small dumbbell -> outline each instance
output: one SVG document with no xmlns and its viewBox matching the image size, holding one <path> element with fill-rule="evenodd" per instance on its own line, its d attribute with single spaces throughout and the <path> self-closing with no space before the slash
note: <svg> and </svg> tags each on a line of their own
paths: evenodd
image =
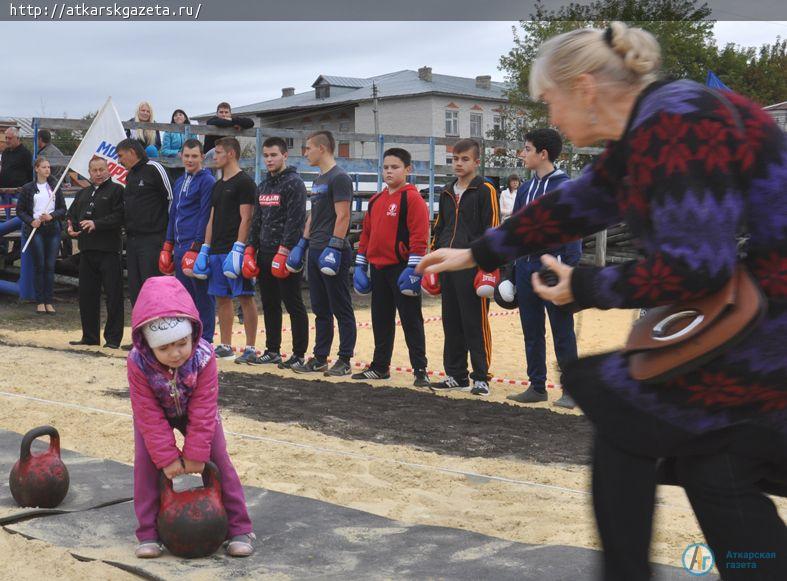
<svg viewBox="0 0 787 581">
<path fill-rule="evenodd" d="M 542 283 L 549 287 L 555 287 L 559 282 L 559 277 L 554 271 L 547 267 L 543 267 L 539 270 L 538 275 Z"/>
</svg>

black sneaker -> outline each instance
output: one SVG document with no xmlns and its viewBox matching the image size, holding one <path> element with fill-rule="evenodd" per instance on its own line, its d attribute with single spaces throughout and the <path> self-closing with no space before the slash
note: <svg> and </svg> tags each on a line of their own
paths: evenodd
<svg viewBox="0 0 787 581">
<path fill-rule="evenodd" d="M 475 379 L 473 388 L 470 390 L 473 395 L 483 396 L 487 396 L 490 392 L 488 382 L 484 381 L 476 380 Z"/>
<path fill-rule="evenodd" d="M 431 383 L 430 385 L 431 389 L 438 391 L 455 390 L 464 390 L 466 391 L 470 389 L 469 380 L 467 377 L 460 380 L 448 375 L 443 381 L 436 383 Z"/>
<path fill-rule="evenodd" d="M 263 354 L 255 359 L 251 364 L 278 364 L 282 362 L 282 358 L 280 354 L 276 352 L 266 350 Z"/>
<path fill-rule="evenodd" d="M 549 400 L 546 392 L 537 391 L 531 384 L 523 393 L 508 395 L 506 399 L 522 403 L 536 403 Z"/>
<path fill-rule="evenodd" d="M 81 339 L 79 340 L 69 341 L 69 345 L 76 346 L 96 346 L 100 344 L 97 342 L 90 342 L 83 340 L 85 339 Z"/>
<path fill-rule="evenodd" d="M 311 357 L 304 363 L 296 363 L 291 366 L 292 371 L 303 374 L 307 373 L 324 372 L 328 367 L 327 361 L 323 359 L 319 359 L 315 357 Z"/>
<path fill-rule="evenodd" d="M 278 362 L 278 369 L 290 369 L 296 364 L 303 365 L 305 361 L 303 357 L 299 357 L 293 354 L 290 358 L 285 361 Z"/>
<path fill-rule="evenodd" d="M 215 354 L 217 359 L 235 359 L 235 354 L 231 346 L 227 345 L 219 344 L 215 349 Z"/>
<path fill-rule="evenodd" d="M 119 344 L 117 344 L 106 342 L 103 347 L 105 348 L 112 349 L 116 350 L 120 348 Z"/>
<path fill-rule="evenodd" d="M 349 362 L 340 358 L 336 360 L 336 361 L 331 368 L 324 372 L 324 376 L 344 376 L 350 374 L 351 370 L 351 367 Z"/>
<path fill-rule="evenodd" d="M 430 387 L 431 383 L 428 376 L 426 369 L 415 369 L 414 372 L 414 381 L 413 385 L 416 387 Z"/>
<path fill-rule="evenodd" d="M 390 373 L 386 371 L 387 372 L 378 371 L 369 367 L 360 372 L 352 375 L 351 378 L 355 380 L 371 380 L 390 379 Z"/>
</svg>

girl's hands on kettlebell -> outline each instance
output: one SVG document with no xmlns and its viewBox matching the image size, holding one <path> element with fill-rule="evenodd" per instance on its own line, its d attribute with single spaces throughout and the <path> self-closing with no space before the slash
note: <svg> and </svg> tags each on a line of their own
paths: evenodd
<svg viewBox="0 0 787 581">
<path fill-rule="evenodd" d="M 201 474 L 204 470 L 205 466 L 204 462 L 195 461 L 187 459 L 184 459 L 184 472 L 188 474 L 194 473 L 197 474 Z"/>
<path fill-rule="evenodd" d="M 177 476 L 183 475 L 185 473 L 184 469 L 184 465 L 181 459 L 179 458 L 173 462 L 169 465 L 163 468 L 164 475 L 171 480 Z"/>
</svg>

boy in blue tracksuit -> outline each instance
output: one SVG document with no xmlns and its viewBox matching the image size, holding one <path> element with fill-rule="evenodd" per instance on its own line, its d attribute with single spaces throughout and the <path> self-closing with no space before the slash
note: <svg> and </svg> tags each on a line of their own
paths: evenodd
<svg viewBox="0 0 787 581">
<path fill-rule="evenodd" d="M 546 374 L 545 310 L 549 317 L 557 360 L 560 367 L 577 358 L 577 348 L 574 330 L 573 314 L 559 308 L 552 303 L 541 299 L 533 290 L 531 282 L 532 274 L 543 268 L 539 253 L 518 258 L 510 269 L 509 279 L 515 283 L 516 293 L 525 340 L 527 371 L 530 384 L 527 390 L 519 394 L 508 396 L 509 399 L 523 403 L 532 403 L 547 400 L 546 387 Z M 554 166 L 554 162 L 562 150 L 562 139 L 554 129 L 537 129 L 525 135 L 525 147 L 520 155 L 526 167 L 534 173 L 533 177 L 518 188 L 513 209 L 514 214 L 536 199 L 559 186 L 570 179 L 568 175 Z M 580 261 L 582 249 L 580 240 L 547 251 L 569 266 L 576 266 Z M 554 404 L 563 407 L 574 408 L 574 403 L 566 393 Z"/>
<path fill-rule="evenodd" d="M 184 142 L 181 153 L 185 171 L 177 180 L 173 189 L 173 199 L 170 207 L 166 241 L 159 260 L 159 268 L 163 274 L 174 274 L 192 296 L 199 312 L 202 325 L 202 337 L 212 344 L 215 328 L 215 298 L 208 294 L 208 280 L 194 278 L 191 271 L 204 239 L 206 227 L 210 216 L 212 200 L 211 193 L 216 180 L 210 171 L 202 167 L 203 159 L 202 145 L 197 139 L 189 139 Z"/>
</svg>

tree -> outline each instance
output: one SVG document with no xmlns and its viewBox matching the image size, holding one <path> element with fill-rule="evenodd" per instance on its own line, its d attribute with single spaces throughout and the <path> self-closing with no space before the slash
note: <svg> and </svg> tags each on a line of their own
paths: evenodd
<svg viewBox="0 0 787 581">
<path fill-rule="evenodd" d="M 763 105 L 767 105 L 784 101 L 787 97 L 787 40 L 777 38 L 775 43 L 763 45 L 758 49 L 730 44 L 719 50 L 716 58 L 710 68 L 733 90 L 746 96 Z"/>
</svg>

